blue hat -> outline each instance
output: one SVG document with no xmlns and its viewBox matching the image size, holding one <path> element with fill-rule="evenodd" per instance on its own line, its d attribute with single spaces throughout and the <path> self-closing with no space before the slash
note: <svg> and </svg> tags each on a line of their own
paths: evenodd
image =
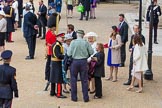
<svg viewBox="0 0 162 108">
<path fill-rule="evenodd" d="M 12 51 L 10 50 L 7 50 L 3 51 L 1 55 L 2 59 L 10 59 L 12 55 Z"/>
</svg>

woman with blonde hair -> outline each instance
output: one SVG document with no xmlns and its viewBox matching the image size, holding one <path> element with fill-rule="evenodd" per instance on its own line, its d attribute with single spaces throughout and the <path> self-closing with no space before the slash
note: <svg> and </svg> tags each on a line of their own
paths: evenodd
<svg viewBox="0 0 162 108">
<path fill-rule="evenodd" d="M 107 64 L 110 68 L 110 75 L 107 80 L 109 80 L 114 79 L 111 81 L 116 82 L 117 80 L 117 78 L 118 68 L 121 62 L 120 48 L 122 44 L 121 43 L 121 37 L 118 33 L 117 31 L 118 31 L 117 27 L 116 26 L 112 26 L 112 32 L 109 39 L 108 46 L 109 47 L 108 52 L 108 57 Z M 113 75 L 113 70 L 114 72 L 114 78 Z"/>
<path fill-rule="evenodd" d="M 140 37 L 137 33 L 134 37 L 133 44 L 134 44 L 133 59 L 133 65 L 132 74 L 132 78 L 131 85 L 126 89 L 129 91 L 133 89 L 135 80 L 136 79 L 138 80 L 139 88 L 136 92 L 139 93 L 143 92 L 142 91 L 142 83 L 141 78 L 142 78 L 141 76 L 144 70 L 145 72 L 148 68 L 147 62 L 146 49 L 144 43 L 142 43 L 141 35 Z"/>
</svg>

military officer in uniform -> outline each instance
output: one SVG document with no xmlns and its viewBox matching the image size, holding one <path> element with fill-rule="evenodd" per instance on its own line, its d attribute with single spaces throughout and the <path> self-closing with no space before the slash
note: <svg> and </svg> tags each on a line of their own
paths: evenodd
<svg viewBox="0 0 162 108">
<path fill-rule="evenodd" d="M 154 44 L 158 44 L 157 39 L 157 32 L 159 20 L 159 16 L 161 16 L 161 9 L 159 5 L 157 4 L 157 0 L 152 1 L 154 2 L 153 9 L 153 22 L 154 36 Z M 147 10 L 146 19 L 147 21 L 151 21 L 150 20 L 151 6 L 152 5 L 150 5 Z"/>
<path fill-rule="evenodd" d="M 62 85 L 63 81 L 62 70 L 62 59 L 64 59 L 64 55 L 62 43 L 64 42 L 64 35 L 66 34 L 62 33 L 60 35 L 59 33 L 56 37 L 56 41 L 52 46 L 51 64 L 50 80 L 51 84 L 51 90 L 50 95 L 52 96 L 56 95 L 56 97 L 61 98 L 66 98 L 66 96 L 62 95 Z M 55 83 L 57 86 L 57 93 L 55 93 Z"/>
<path fill-rule="evenodd" d="M 13 93 L 14 91 L 14 96 L 18 98 L 18 91 L 16 79 L 16 70 L 15 68 L 10 66 L 11 59 L 12 53 L 13 52 L 9 50 L 5 50 L 1 55 L 2 59 L 3 59 L 4 63 L 3 65 L 0 65 L 0 108 L 11 108 L 12 101 L 13 97 Z"/>
</svg>

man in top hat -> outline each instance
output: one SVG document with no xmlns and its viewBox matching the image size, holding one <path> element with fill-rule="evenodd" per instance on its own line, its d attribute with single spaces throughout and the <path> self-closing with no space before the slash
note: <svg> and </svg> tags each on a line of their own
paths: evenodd
<svg viewBox="0 0 162 108">
<path fill-rule="evenodd" d="M 3 9 L 6 15 L 7 25 L 6 39 L 6 42 L 15 42 L 13 41 L 12 41 L 11 37 L 12 39 L 12 32 L 16 31 L 15 30 L 14 28 L 15 18 L 14 9 L 12 7 L 12 0 L 6 0 L 7 4 L 6 7 L 5 5 Z"/>
<path fill-rule="evenodd" d="M 0 53 L 4 51 L 5 47 L 5 37 L 7 22 L 5 18 L 4 19 L 5 15 L 5 14 L 3 10 L 0 10 Z M 1 57 L 0 60 L 2 60 Z"/>
<path fill-rule="evenodd" d="M 52 46 L 51 64 L 52 69 L 51 67 L 50 77 L 51 87 L 50 95 L 52 96 L 56 95 L 56 97 L 61 98 L 66 98 L 66 96 L 62 95 L 62 85 L 63 81 L 62 70 L 62 61 L 64 58 L 64 53 L 62 44 L 64 41 L 64 35 L 66 34 L 63 33 L 59 34 L 56 36 L 56 41 Z M 57 86 L 57 93 L 55 93 L 55 83 Z"/>
<path fill-rule="evenodd" d="M 27 12 L 24 16 L 23 30 L 24 36 L 28 46 L 29 52 L 29 57 L 28 55 L 25 59 L 27 60 L 34 59 L 35 52 L 36 42 L 36 36 L 38 28 L 37 23 L 37 18 L 35 14 L 30 11 L 30 6 L 32 6 L 27 4 L 25 8 Z"/>
<path fill-rule="evenodd" d="M 88 102 L 89 101 L 88 90 L 88 69 L 87 58 L 89 58 L 94 52 L 91 46 L 87 41 L 83 39 L 84 35 L 84 31 L 82 30 L 78 30 L 77 33 L 77 39 L 73 40 L 70 45 L 68 52 L 67 50 L 67 55 L 70 56 L 72 56 L 73 59 L 73 63 L 72 61 L 70 71 L 71 81 L 70 79 L 71 83 L 71 100 L 76 102 L 77 100 L 77 79 L 78 73 L 79 71 L 82 85 L 83 96 L 84 102 Z"/>
<path fill-rule="evenodd" d="M 46 80 L 48 81 L 46 87 L 45 86 L 45 90 L 46 92 L 50 83 L 49 81 L 50 75 L 51 66 L 50 68 L 51 60 L 52 50 L 52 46 L 56 41 L 56 31 L 58 27 L 58 24 L 60 19 L 60 15 L 56 14 L 58 13 L 52 13 L 54 14 L 50 15 L 47 21 L 48 30 L 46 34 L 46 45 L 47 51 L 46 55 L 47 59 L 45 69 L 45 80 Z"/>
<path fill-rule="evenodd" d="M 154 3 L 153 8 L 153 22 L 154 36 L 154 44 L 158 44 L 157 39 L 157 32 L 159 20 L 159 16 L 161 16 L 161 9 L 159 5 L 157 4 L 157 0 L 153 0 Z M 151 21 L 150 20 L 151 6 L 152 5 L 150 5 L 147 10 L 146 19 L 147 21 Z"/>
<path fill-rule="evenodd" d="M 14 96 L 18 98 L 18 91 L 16 79 L 16 69 L 14 67 L 10 66 L 11 59 L 12 53 L 13 52 L 9 50 L 5 50 L 1 55 L 2 59 L 3 59 L 4 63 L 3 65 L 0 65 L 0 108 L 11 108 L 12 101 L 13 97 L 13 93 L 14 91 Z"/>
<path fill-rule="evenodd" d="M 46 38 L 45 36 L 46 40 L 47 54 L 47 60 L 45 70 L 45 80 L 48 80 L 49 82 L 50 70 L 51 57 L 52 51 L 52 46 L 56 41 L 56 34 L 55 33 L 56 29 L 56 25 L 57 21 L 56 22 L 57 18 L 56 19 L 57 15 L 57 12 L 56 14 L 52 14 L 47 21 L 48 30 L 46 34 Z"/>
</svg>

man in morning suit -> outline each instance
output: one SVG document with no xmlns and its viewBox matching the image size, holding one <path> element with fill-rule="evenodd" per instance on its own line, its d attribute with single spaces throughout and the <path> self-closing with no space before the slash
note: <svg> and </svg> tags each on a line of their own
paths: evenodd
<svg viewBox="0 0 162 108">
<path fill-rule="evenodd" d="M 30 6 L 32 5 L 26 5 L 25 9 L 26 9 L 27 12 L 24 17 L 23 31 L 25 39 L 27 43 L 29 51 L 29 57 L 28 55 L 25 59 L 27 60 L 34 59 L 35 50 L 36 44 L 36 36 L 38 27 L 37 24 L 37 18 L 35 14 L 31 12 L 30 11 Z"/>
<path fill-rule="evenodd" d="M 0 65 L 0 108 L 11 108 L 13 96 L 13 91 L 14 93 L 14 95 L 17 99 L 18 97 L 18 91 L 16 79 L 16 69 L 14 67 L 10 66 L 11 59 L 12 53 L 13 52 L 9 50 L 5 50 L 1 55 L 2 58 L 4 63 L 3 65 Z"/>
<path fill-rule="evenodd" d="M 119 14 L 119 19 L 120 23 L 118 27 L 119 33 L 119 34 L 121 37 L 122 44 L 121 49 L 121 62 L 120 67 L 124 67 L 125 66 L 126 54 L 126 43 L 128 40 L 128 25 L 125 21 L 124 18 L 124 14 Z"/>
<path fill-rule="evenodd" d="M 123 84 L 126 85 L 130 85 L 131 83 L 132 77 L 131 73 L 133 68 L 133 47 L 134 49 L 133 44 L 133 39 L 136 34 L 140 34 L 139 33 L 140 30 L 138 25 L 134 25 L 133 27 L 134 33 L 131 37 L 130 43 L 129 46 L 129 52 L 131 52 L 130 58 L 129 71 L 129 76 L 128 81 Z M 141 37 L 142 41 L 145 45 L 145 38 L 142 34 Z"/>
<path fill-rule="evenodd" d="M 43 0 L 40 0 L 39 3 L 40 7 L 39 5 L 39 10 L 37 14 L 38 15 L 39 25 L 39 36 L 37 37 L 41 37 L 42 35 L 42 27 L 43 29 L 43 37 L 40 39 L 45 39 L 46 30 L 47 22 L 47 17 L 46 19 L 47 11 L 47 7 L 43 4 Z"/>
</svg>

